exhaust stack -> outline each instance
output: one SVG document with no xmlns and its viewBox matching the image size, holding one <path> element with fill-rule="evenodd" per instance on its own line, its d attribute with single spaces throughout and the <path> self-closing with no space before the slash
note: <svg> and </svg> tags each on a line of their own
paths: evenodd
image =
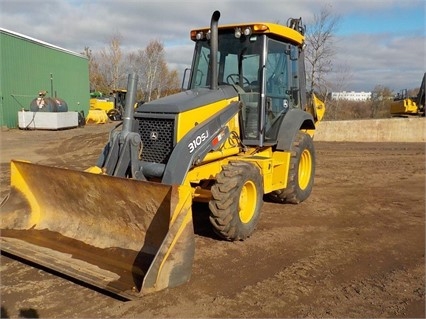
<svg viewBox="0 0 426 319">
<path fill-rule="evenodd" d="M 132 132 L 133 119 L 134 111 L 134 105 L 136 101 L 136 97 L 137 89 L 138 78 L 137 74 L 133 73 L 128 75 L 127 91 L 126 96 L 126 100 L 124 112 L 123 117 L 123 132 L 127 133 Z"/>
<path fill-rule="evenodd" d="M 211 37 L 210 42 L 211 40 L 210 53 L 210 61 L 211 73 L 210 71 L 211 76 L 210 81 L 210 89 L 215 90 L 219 89 L 218 88 L 218 72 L 217 65 L 218 43 L 218 21 L 220 17 L 220 13 L 219 11 L 215 11 L 212 16 L 211 21 Z"/>
</svg>

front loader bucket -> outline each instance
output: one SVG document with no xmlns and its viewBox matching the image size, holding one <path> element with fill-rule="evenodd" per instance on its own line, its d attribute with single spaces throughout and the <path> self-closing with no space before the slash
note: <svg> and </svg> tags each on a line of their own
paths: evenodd
<svg viewBox="0 0 426 319">
<path fill-rule="evenodd" d="M 174 186 L 95 174 L 33 164 L 27 162 L 11 161 L 11 190 L 9 195 L 3 202 L 1 208 L 1 250 L 72 277 L 92 285 L 130 299 L 152 292 L 179 285 L 188 281 L 190 277 L 194 253 L 194 239 L 191 207 L 192 199 L 190 186 Z"/>
</svg>

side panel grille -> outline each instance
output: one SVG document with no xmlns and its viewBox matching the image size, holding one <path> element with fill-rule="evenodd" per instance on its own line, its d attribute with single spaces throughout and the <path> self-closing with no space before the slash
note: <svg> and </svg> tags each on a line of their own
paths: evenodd
<svg viewBox="0 0 426 319">
<path fill-rule="evenodd" d="M 166 164 L 170 156 L 173 149 L 174 133 L 174 119 L 154 118 L 138 118 L 139 124 L 138 130 L 143 143 L 142 160 L 145 161 Z"/>
</svg>

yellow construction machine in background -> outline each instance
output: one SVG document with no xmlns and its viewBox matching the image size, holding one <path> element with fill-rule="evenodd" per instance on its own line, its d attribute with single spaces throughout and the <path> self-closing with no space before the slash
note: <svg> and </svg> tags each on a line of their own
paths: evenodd
<svg viewBox="0 0 426 319">
<path fill-rule="evenodd" d="M 424 73 L 420 88 L 417 96 L 413 97 L 408 97 L 407 89 L 402 90 L 394 99 L 391 104 L 390 111 L 393 117 L 421 116 L 425 116 L 425 81 L 426 73 Z"/>
<path fill-rule="evenodd" d="M 209 27 L 192 30 L 190 35 L 195 47 L 188 87 L 183 92 L 134 107 L 138 80 L 136 74 L 129 75 L 124 113 L 122 124 L 114 128 L 96 164 L 83 172 L 16 161 L 11 162 L 11 193 L 1 206 L 1 248 L 3 252 L 26 259 L 130 299 L 187 282 L 190 278 L 195 247 L 191 207 L 194 201 L 208 202 L 210 224 L 218 237 L 230 241 L 245 240 L 253 233 L 259 220 L 264 196 L 275 202 L 298 204 L 310 196 L 314 184 L 315 166 L 314 132 L 325 111 L 324 103 L 306 91 L 304 60 L 304 28 L 301 19 L 290 19 L 287 26 L 270 23 L 248 23 L 218 26 L 220 12 L 214 11 Z"/>
<path fill-rule="evenodd" d="M 112 91 L 108 97 L 105 97 L 100 94 L 91 93 L 90 104 L 89 112 L 86 118 L 86 123 L 104 123 L 109 120 L 113 121 L 117 121 L 121 120 L 123 115 L 127 90 L 123 89 L 118 89 Z"/>
</svg>

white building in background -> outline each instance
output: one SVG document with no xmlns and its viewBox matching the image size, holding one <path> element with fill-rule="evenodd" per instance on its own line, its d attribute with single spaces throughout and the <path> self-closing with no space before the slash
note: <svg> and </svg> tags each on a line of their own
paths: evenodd
<svg viewBox="0 0 426 319">
<path fill-rule="evenodd" d="M 332 96 L 331 96 L 333 100 L 339 100 L 358 101 L 366 101 L 371 99 L 371 92 L 357 92 L 353 91 L 349 92 L 343 91 L 341 92 L 332 92 Z"/>
</svg>

